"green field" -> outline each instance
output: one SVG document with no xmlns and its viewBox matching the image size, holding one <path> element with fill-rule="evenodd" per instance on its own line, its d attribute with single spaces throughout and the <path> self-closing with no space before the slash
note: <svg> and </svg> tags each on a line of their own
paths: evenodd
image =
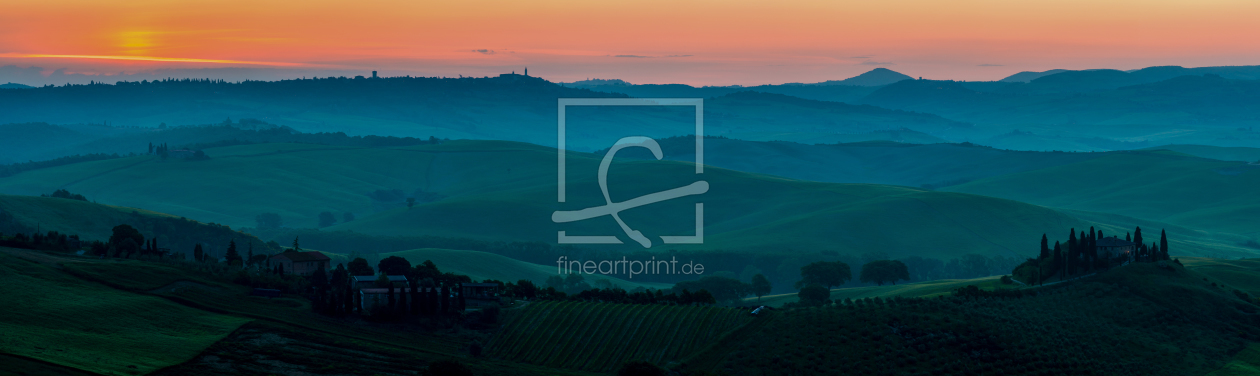
<svg viewBox="0 0 1260 376">
<path fill-rule="evenodd" d="M 495 357 L 550 367 L 605 372 L 614 370 L 626 362 L 640 360 L 658 364 L 664 364 L 690 355 L 753 320 L 745 310 L 715 307 L 689 307 L 654 304 L 642 305 L 605 303 L 561 302 L 539 302 L 530 304 L 514 315 L 503 331 L 490 341 L 487 352 Z"/>
<path fill-rule="evenodd" d="M 0 352 L 31 358 L 102 374 L 119 375 L 143 374 L 192 359 L 206 347 L 223 338 L 250 319 L 197 310 L 157 297 L 125 292 L 65 275 L 49 266 L 9 255 L 9 250 L 0 254 L 0 280 L 16 304 L 13 308 L 0 311 L 0 332 L 6 333 L 0 343 Z"/>
<path fill-rule="evenodd" d="M 319 211 L 359 213 L 359 220 L 334 226 L 329 230 L 349 230 L 372 235 L 429 235 L 503 241 L 556 241 L 556 231 L 564 229 L 571 234 L 619 234 L 619 227 L 606 217 L 562 225 L 552 223 L 550 216 L 554 210 L 572 210 L 604 204 L 594 175 L 599 160 L 590 154 L 570 153 L 567 203 L 556 204 L 555 149 L 510 142 L 458 141 L 440 145 L 372 149 L 285 144 L 262 144 L 211 149 L 209 161 L 164 161 L 147 156 L 83 163 L 28 172 L 0 180 L 0 193 L 33 194 L 64 188 L 102 202 L 133 206 L 239 227 L 254 225 L 254 216 L 266 212 L 279 213 L 288 227 L 314 227 Z M 628 224 L 660 242 L 657 235 L 686 235 L 694 232 L 693 216 L 671 214 L 692 212 L 697 199 L 705 204 L 705 244 L 669 246 L 676 249 L 712 249 L 764 253 L 831 250 L 857 255 L 878 248 L 896 257 L 914 255 L 948 258 L 970 253 L 1016 256 L 1029 254 L 1045 229 L 1087 227 L 1087 223 L 1043 207 L 984 197 L 880 185 L 815 183 L 713 168 L 696 177 L 693 166 L 684 163 L 635 161 L 614 163 L 609 183 L 615 201 L 681 186 L 703 179 L 710 184 L 710 191 L 696 199 L 673 200 L 621 212 Z M 408 209 L 400 204 L 368 216 L 381 205 L 368 196 L 374 191 L 391 189 L 407 192 L 422 191 L 440 199 Z M 327 250 L 345 254 L 356 250 Z"/>
</svg>

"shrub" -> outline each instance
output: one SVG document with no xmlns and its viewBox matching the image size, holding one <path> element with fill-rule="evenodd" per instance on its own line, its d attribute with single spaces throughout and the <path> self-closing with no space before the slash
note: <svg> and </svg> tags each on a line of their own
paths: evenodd
<svg viewBox="0 0 1260 376">
<path fill-rule="evenodd" d="M 668 371 L 651 363 L 643 361 L 634 361 L 625 364 L 617 373 L 617 376 L 666 376 Z"/>
<path fill-rule="evenodd" d="M 431 363 L 422 373 L 423 376 L 472 376 L 473 374 L 468 368 L 457 361 L 453 360 L 442 360 Z"/>
</svg>

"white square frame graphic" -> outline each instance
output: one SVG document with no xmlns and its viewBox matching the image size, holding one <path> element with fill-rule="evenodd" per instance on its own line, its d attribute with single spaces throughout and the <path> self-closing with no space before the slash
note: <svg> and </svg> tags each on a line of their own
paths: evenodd
<svg viewBox="0 0 1260 376">
<path fill-rule="evenodd" d="M 703 174 L 704 161 L 703 156 L 703 98 L 558 98 L 558 137 L 557 141 L 558 159 L 558 203 L 566 203 L 566 108 L 571 106 L 695 106 L 695 128 L 694 133 L 696 150 L 695 174 Z M 664 244 L 703 244 L 703 203 L 696 203 L 695 236 L 660 236 Z M 570 236 L 564 231 L 558 231 L 558 244 L 624 244 L 617 236 Z"/>
</svg>

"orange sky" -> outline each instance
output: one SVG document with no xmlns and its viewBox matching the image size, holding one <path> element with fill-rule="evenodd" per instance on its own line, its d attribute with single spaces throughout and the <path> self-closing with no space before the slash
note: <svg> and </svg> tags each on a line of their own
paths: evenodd
<svg viewBox="0 0 1260 376">
<path fill-rule="evenodd" d="M 86 73 L 129 72 L 165 68 L 238 67 L 350 71 L 380 70 L 383 75 L 488 75 L 529 65 L 533 74 L 560 82 L 590 77 L 621 78 L 636 83 L 745 84 L 812 82 L 849 77 L 882 66 L 914 76 L 941 79 L 992 80 L 1025 70 L 1104 68 L 1130 69 L 1158 65 L 1260 65 L 1260 2 L 1251 0 L 1142 1 L 1004 0 L 769 1 L 590 0 L 584 1 L 421 1 L 367 0 L 348 2 L 309 0 L 62 0 L 5 0 L 0 16 L 0 65 L 34 66 Z M 118 60 L 138 56 L 144 60 Z"/>
</svg>

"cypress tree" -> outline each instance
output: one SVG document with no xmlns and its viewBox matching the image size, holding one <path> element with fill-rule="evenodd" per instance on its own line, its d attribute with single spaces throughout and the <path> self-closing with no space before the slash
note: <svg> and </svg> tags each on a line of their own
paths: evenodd
<svg viewBox="0 0 1260 376">
<path fill-rule="evenodd" d="M 414 315 L 420 314 L 420 312 L 422 305 L 420 301 L 420 281 L 417 281 L 416 278 L 413 278 L 407 283 L 411 285 L 411 314 Z"/>
<path fill-rule="evenodd" d="M 1050 256 L 1050 250 L 1048 244 L 1048 239 L 1047 235 L 1043 233 L 1043 236 L 1041 240 L 1041 247 L 1039 255 L 1039 260 L 1043 260 Z"/>
<path fill-rule="evenodd" d="M 408 307 L 409 309 L 408 301 L 408 297 L 409 293 L 405 287 L 399 294 L 398 313 L 399 317 L 408 314 Z"/>
<path fill-rule="evenodd" d="M 1168 243 L 1165 230 L 1161 229 L 1161 235 L 1159 243 L 1159 248 L 1161 252 L 1162 259 L 1165 260 L 1171 259 L 1168 250 Z"/>
<path fill-rule="evenodd" d="M 462 288 L 455 291 L 458 297 L 458 305 L 457 309 L 461 311 L 466 310 L 466 300 Z M 462 287 L 462 285 L 459 286 Z"/>
<path fill-rule="evenodd" d="M 345 305 L 344 313 L 348 314 L 354 311 L 356 307 L 354 304 L 354 296 L 353 289 L 351 284 L 346 284 L 345 286 L 344 307 Z"/>
<path fill-rule="evenodd" d="M 394 288 L 394 284 L 391 282 L 388 287 L 388 308 L 390 313 L 392 314 L 396 308 L 396 301 Z"/>
<path fill-rule="evenodd" d="M 1053 249 L 1053 271 L 1062 270 L 1063 262 L 1063 257 L 1060 244 L 1057 240 Z"/>
<path fill-rule="evenodd" d="M 1140 226 L 1135 229 L 1135 230 L 1132 242 L 1138 244 L 1142 245 L 1145 251 L 1145 246 L 1142 235 L 1141 231 Z"/>
<path fill-rule="evenodd" d="M 449 289 L 445 286 L 443 286 L 440 291 L 440 309 L 439 314 L 443 315 L 449 312 L 450 301 L 449 296 Z"/>
</svg>

